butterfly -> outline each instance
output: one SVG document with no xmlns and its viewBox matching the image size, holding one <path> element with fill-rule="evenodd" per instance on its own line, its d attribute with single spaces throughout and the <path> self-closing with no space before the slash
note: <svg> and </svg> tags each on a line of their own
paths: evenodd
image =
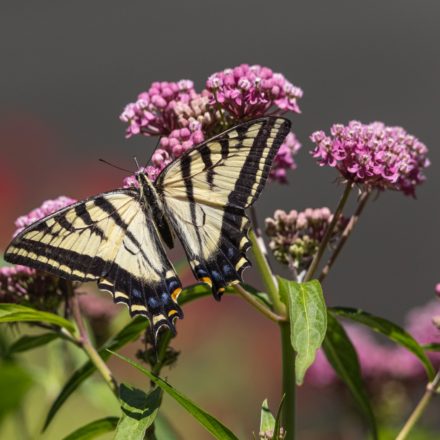
<svg viewBox="0 0 440 440">
<path fill-rule="evenodd" d="M 183 286 L 165 252 L 164 244 L 172 249 L 175 236 L 181 241 L 195 278 L 211 287 L 214 297 L 219 299 L 227 286 L 242 282 L 242 271 L 251 264 L 245 254 L 250 245 L 248 234 L 250 223 L 245 210 L 255 202 L 265 185 L 274 158 L 290 129 L 290 121 L 277 117 L 264 117 L 237 125 L 196 146 L 165 167 L 153 183 L 142 171 L 136 174 L 138 186 L 102 193 L 64 208 L 32 224 L 13 239 L 6 251 L 5 258 L 9 262 L 29 266 L 75 282 L 97 281 L 99 288 L 111 293 L 115 302 L 127 304 L 131 315 L 144 315 L 149 319 L 155 335 L 163 325 L 175 332 L 175 319 L 184 317 L 177 300 Z"/>
</svg>

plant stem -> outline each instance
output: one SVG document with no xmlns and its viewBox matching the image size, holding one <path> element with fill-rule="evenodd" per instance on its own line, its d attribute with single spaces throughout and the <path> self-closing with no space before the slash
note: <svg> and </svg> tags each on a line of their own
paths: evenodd
<svg viewBox="0 0 440 440">
<path fill-rule="evenodd" d="M 70 297 L 72 315 L 77 326 L 79 333 L 78 342 L 105 381 L 113 393 L 118 397 L 118 387 L 110 369 L 101 357 L 91 342 L 84 323 L 79 306 L 78 297 L 74 292 Z M 69 283 L 71 289 L 73 290 L 71 283 Z"/>
<path fill-rule="evenodd" d="M 322 284 L 322 282 L 328 274 L 335 261 L 339 255 L 347 240 L 357 223 L 369 198 L 371 192 L 367 190 L 363 192 L 359 199 L 358 205 L 354 213 L 351 217 L 341 236 L 341 237 L 337 245 L 324 268 L 323 269 L 319 278 L 319 280 Z"/>
<path fill-rule="evenodd" d="M 168 330 L 167 330 L 166 334 L 162 336 L 159 349 L 157 353 L 157 361 L 152 368 L 151 372 L 155 375 L 157 376 L 159 375 L 164 363 L 167 350 L 168 347 L 173 337 L 172 331 Z"/>
<path fill-rule="evenodd" d="M 410 432 L 414 427 L 426 409 L 431 399 L 435 394 L 439 388 L 440 384 L 440 371 L 438 371 L 435 377 L 432 382 L 428 383 L 426 390 L 423 396 L 410 416 L 406 422 L 404 426 L 396 438 L 396 440 L 403 440 L 407 438 Z"/>
<path fill-rule="evenodd" d="M 286 316 L 286 309 L 279 296 L 278 285 L 267 260 L 265 253 L 265 247 L 261 237 L 257 237 L 253 230 L 250 230 L 249 237 L 252 244 L 252 248 L 255 258 L 256 263 L 258 267 L 268 294 L 271 299 L 275 312 L 282 317 Z"/>
<path fill-rule="evenodd" d="M 277 323 L 285 320 L 285 318 L 278 315 L 274 313 L 254 296 L 241 286 L 238 284 L 234 286 L 234 287 L 238 294 L 255 308 L 259 311 L 269 319 Z"/>
<path fill-rule="evenodd" d="M 296 390 L 295 375 L 295 353 L 291 344 L 290 333 L 290 323 L 288 322 L 280 323 L 282 351 L 282 384 L 284 399 L 281 416 L 281 424 L 286 432 L 285 440 L 295 440 L 295 394 Z"/>
<path fill-rule="evenodd" d="M 320 244 L 319 248 L 313 259 L 303 280 L 305 282 L 311 280 L 315 273 L 325 251 L 334 229 L 342 213 L 344 207 L 347 201 L 353 186 L 352 182 L 347 182 L 345 189 L 341 198 L 334 213 L 332 220 L 329 225 Z"/>
</svg>

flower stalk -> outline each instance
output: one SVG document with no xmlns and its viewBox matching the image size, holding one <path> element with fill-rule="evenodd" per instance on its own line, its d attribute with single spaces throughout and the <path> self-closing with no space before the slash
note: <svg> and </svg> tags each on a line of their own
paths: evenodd
<svg viewBox="0 0 440 440">
<path fill-rule="evenodd" d="M 264 243 L 262 237 L 257 237 L 254 230 L 250 230 L 249 237 L 252 244 L 252 248 L 255 258 L 256 263 L 258 267 L 268 294 L 271 299 L 275 312 L 281 316 L 286 316 L 286 309 L 280 298 L 276 279 L 274 276 L 270 267 L 266 256 Z"/>
<path fill-rule="evenodd" d="M 365 190 L 361 195 L 359 199 L 358 205 L 354 213 L 350 219 L 344 230 L 338 243 L 325 266 L 322 271 L 319 277 L 319 281 L 322 283 L 324 279 L 325 279 L 336 260 L 350 235 L 354 229 L 363 211 L 370 196 L 371 192 L 370 190 Z"/>
<path fill-rule="evenodd" d="M 269 319 L 274 322 L 280 322 L 285 321 L 285 318 L 274 313 L 257 299 L 249 292 L 240 285 L 238 284 L 234 286 L 234 287 L 238 294 L 261 313 Z"/>
<path fill-rule="evenodd" d="M 290 322 L 284 322 L 280 324 L 282 352 L 282 385 L 284 396 L 283 405 L 281 415 L 281 424 L 285 430 L 286 433 L 285 440 L 295 440 L 295 427 L 296 423 L 295 416 L 295 397 L 296 392 L 295 373 L 295 353 L 291 344 L 290 331 Z"/>
<path fill-rule="evenodd" d="M 400 432 L 396 438 L 396 440 L 403 440 L 407 439 L 411 431 L 414 427 L 428 406 L 432 398 L 439 389 L 440 385 L 440 371 L 438 371 L 435 377 L 432 382 L 428 383 L 425 393 L 408 419 Z"/>
<path fill-rule="evenodd" d="M 346 185 L 344 191 L 335 211 L 332 219 L 329 225 L 321 242 L 317 252 L 314 257 L 302 282 L 306 282 L 312 279 L 317 269 L 328 244 L 332 235 L 334 229 L 342 213 L 350 194 L 354 184 L 350 181 Z"/>
<path fill-rule="evenodd" d="M 73 290 L 72 282 L 67 282 L 69 293 L 72 315 L 78 329 L 79 335 L 77 339 L 78 344 L 85 352 L 113 393 L 118 397 L 118 387 L 111 371 L 92 344 L 83 320 L 79 306 L 78 297 Z"/>
</svg>

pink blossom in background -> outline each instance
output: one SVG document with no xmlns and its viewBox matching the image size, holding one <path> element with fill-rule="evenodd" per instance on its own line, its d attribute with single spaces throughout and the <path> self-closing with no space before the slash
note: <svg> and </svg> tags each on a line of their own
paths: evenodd
<svg viewBox="0 0 440 440">
<path fill-rule="evenodd" d="M 44 202 L 40 207 L 36 208 L 25 215 L 18 217 L 15 222 L 16 230 L 12 236 L 15 236 L 27 227 L 33 223 L 59 210 L 76 202 L 76 200 L 65 196 L 60 196 L 55 199 L 50 199 Z"/>
<path fill-rule="evenodd" d="M 206 82 L 206 88 L 211 94 L 211 105 L 217 105 L 227 111 L 232 118 L 236 120 L 251 119 L 263 116 L 272 108 L 285 112 L 290 111 L 296 113 L 301 113 L 297 102 L 303 95 L 302 90 L 291 83 L 280 73 L 274 73 L 270 68 L 258 65 L 243 64 L 233 68 L 229 68 L 211 75 Z"/>
<path fill-rule="evenodd" d="M 92 320 L 104 320 L 106 321 L 111 319 L 118 314 L 119 310 L 114 304 L 110 297 L 111 296 L 105 297 L 99 295 L 87 294 L 80 294 L 78 297 L 80 308 L 84 315 L 88 318 Z"/>
<path fill-rule="evenodd" d="M 372 332 L 365 327 L 344 323 L 344 327 L 357 351 L 363 376 L 366 380 L 382 380 L 393 379 L 418 380 L 426 378 L 425 370 L 418 358 L 406 349 L 397 345 L 379 343 Z M 422 306 L 415 308 L 408 313 L 405 322 L 405 330 L 410 334 L 422 345 L 432 343 L 440 343 L 440 330 L 433 324 L 433 318 L 440 315 L 440 302 L 434 300 Z M 306 381 L 315 386 L 324 386 L 339 381 L 321 349 L 318 354 L 314 363 L 307 372 Z M 440 368 L 440 352 L 427 352 L 435 368 Z"/>
<path fill-rule="evenodd" d="M 346 126 L 339 124 L 334 124 L 331 128 L 329 137 L 322 131 L 315 131 L 310 138 L 316 145 L 312 152 L 312 156 L 317 159 L 318 165 L 334 167 L 339 170 L 343 177 L 357 183 L 380 189 L 390 189 L 401 191 L 405 194 L 414 196 L 416 186 L 425 180 L 424 170 L 430 163 L 427 156 L 428 148 L 415 137 L 408 134 L 402 127 L 388 127 L 379 121 L 369 124 L 363 124 L 357 121 L 352 121 Z"/>
</svg>

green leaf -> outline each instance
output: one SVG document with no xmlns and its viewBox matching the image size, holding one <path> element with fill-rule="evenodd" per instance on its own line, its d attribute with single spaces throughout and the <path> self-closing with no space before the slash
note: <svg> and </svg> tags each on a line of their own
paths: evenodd
<svg viewBox="0 0 440 440">
<path fill-rule="evenodd" d="M 115 440 L 123 440 L 127 439 L 136 440 L 144 440 L 146 431 L 153 423 L 157 415 L 161 402 L 161 397 L 162 393 L 160 388 L 156 388 L 147 394 L 143 391 L 121 383 L 120 390 L 121 407 L 123 414 L 116 429 Z"/>
<path fill-rule="evenodd" d="M 119 419 L 116 417 L 107 417 L 92 422 L 87 424 L 76 430 L 64 438 L 63 440 L 88 440 L 93 439 L 102 434 L 114 431 L 117 425 Z"/>
<path fill-rule="evenodd" d="M 340 307 L 330 309 L 332 313 L 342 317 L 347 318 L 362 324 L 379 333 L 385 336 L 394 342 L 404 347 L 414 354 L 422 363 L 430 380 L 434 378 L 435 374 L 435 370 L 429 359 L 426 355 L 421 345 L 407 332 L 399 326 L 383 318 L 372 315 L 359 309 Z"/>
<path fill-rule="evenodd" d="M 13 354 L 22 352 L 42 346 L 60 337 L 60 335 L 54 332 L 46 333 L 38 335 L 31 335 L 33 336 L 26 335 L 22 337 L 13 343 L 9 348 L 8 353 Z"/>
<path fill-rule="evenodd" d="M 296 381 L 298 385 L 302 384 L 306 372 L 316 357 L 316 352 L 321 346 L 325 336 L 327 325 L 327 315 L 325 302 L 320 284 L 316 279 L 305 283 L 300 283 L 291 281 L 278 277 L 280 296 L 287 300 L 289 311 L 291 342 L 296 353 L 295 366 Z"/>
<path fill-rule="evenodd" d="M 281 420 L 281 412 L 284 402 L 285 394 L 280 403 L 277 413 L 276 417 L 274 417 L 269 408 L 267 399 L 265 399 L 262 405 L 261 411 L 260 424 L 260 435 L 265 432 L 267 438 L 272 438 L 275 440 L 282 440 L 285 436 L 280 432 L 281 426 L 280 424 Z"/>
<path fill-rule="evenodd" d="M 154 431 L 157 439 L 176 440 L 181 440 L 181 436 L 177 432 L 170 422 L 163 414 L 164 413 L 159 412 L 154 423 L 155 429 Z"/>
<path fill-rule="evenodd" d="M 181 393 L 175 389 L 165 381 L 159 377 L 155 376 L 151 372 L 144 368 L 139 364 L 124 356 L 113 352 L 114 355 L 133 366 L 147 376 L 152 381 L 181 405 L 185 409 L 206 429 L 217 439 L 226 440 L 232 439 L 237 440 L 239 439 L 225 426 L 212 416 L 200 408 Z"/>
<path fill-rule="evenodd" d="M 274 432 L 275 424 L 275 418 L 271 412 L 268 406 L 268 401 L 266 398 L 263 402 L 261 409 L 260 424 L 260 433 L 270 432 Z"/>
<path fill-rule="evenodd" d="M 39 311 L 29 307 L 15 304 L 0 304 L 0 323 L 17 322 L 40 322 L 54 324 L 64 328 L 72 334 L 75 332 L 75 327 L 71 322 L 57 315 L 47 312 Z"/>
<path fill-rule="evenodd" d="M 26 394 L 32 386 L 33 381 L 29 373 L 17 364 L 13 362 L 5 362 L 0 365 L 0 388 L 1 392 L 0 407 L 0 420 L 9 412 L 17 409 L 21 404 Z"/>
<path fill-rule="evenodd" d="M 424 350 L 429 351 L 440 351 L 440 343 L 429 343 L 431 344 L 426 344 L 422 346 Z"/>
<path fill-rule="evenodd" d="M 95 369 L 95 365 L 88 360 L 83 366 L 76 370 L 66 383 L 50 408 L 43 427 L 43 431 L 45 431 L 55 415 L 68 398 L 84 381 L 94 373 Z M 141 317 L 137 317 L 129 322 L 123 329 L 112 338 L 104 344 L 102 348 L 98 351 L 101 357 L 106 361 L 110 356 L 110 352 L 106 349 L 117 350 L 133 340 L 138 338 L 141 333 L 145 330 L 148 324 L 148 319 Z"/>
<path fill-rule="evenodd" d="M 328 360 L 340 378 L 346 383 L 359 407 L 368 422 L 374 438 L 377 439 L 377 425 L 364 385 L 361 375 L 361 371 L 357 354 L 355 349 L 341 324 L 329 313 L 328 318 L 327 332 L 324 340 L 323 347 L 325 353 Z"/>
</svg>

